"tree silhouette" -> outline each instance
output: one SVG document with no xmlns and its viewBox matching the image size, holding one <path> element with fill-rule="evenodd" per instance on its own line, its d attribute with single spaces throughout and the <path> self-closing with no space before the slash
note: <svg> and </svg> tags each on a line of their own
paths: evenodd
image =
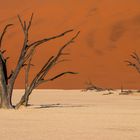
<svg viewBox="0 0 140 140">
<path fill-rule="evenodd" d="M 128 64 L 127 65 L 133 68 L 139 73 L 140 73 L 140 59 L 139 55 L 135 52 L 134 52 L 130 55 L 133 60 L 131 61 L 128 60 L 124 61 Z"/>
<path fill-rule="evenodd" d="M 65 61 L 64 60 L 60 60 L 61 55 L 65 55 L 64 50 L 66 47 L 73 43 L 75 39 L 76 39 L 80 32 L 79 32 L 62 46 L 61 46 L 59 50 L 55 55 L 50 57 L 50 58 L 43 66 L 37 74 L 30 83 L 28 78 L 29 76 L 30 68 L 33 64 L 31 63 L 32 61 L 33 56 L 37 47 L 52 40 L 63 37 L 69 33 L 73 32 L 73 30 L 69 30 L 62 33 L 58 35 L 50 37 L 51 38 L 45 38 L 35 41 L 32 43 L 29 42 L 29 33 L 32 23 L 33 17 L 33 13 L 30 18 L 29 22 L 24 21 L 23 22 L 19 15 L 18 19 L 22 28 L 22 29 L 24 36 L 24 40 L 23 44 L 17 64 L 15 68 L 8 77 L 7 72 L 7 67 L 6 62 L 8 58 L 4 58 L 4 54 L 5 50 L 3 52 L 2 49 L 2 42 L 6 32 L 12 25 L 13 24 L 10 24 L 6 25 L 1 34 L 0 39 L 0 86 L 1 92 L 0 96 L 1 100 L 0 104 L 1 108 L 12 109 L 10 108 L 18 108 L 22 105 L 27 105 L 28 103 L 29 97 L 34 89 L 38 87 L 41 84 L 47 82 L 52 81 L 63 76 L 67 74 L 76 74 L 75 72 L 69 71 L 64 72 L 60 73 L 49 79 L 45 78 L 48 73 L 55 65 L 61 61 Z M 12 104 L 12 100 L 13 90 L 16 78 L 17 78 L 22 68 L 25 68 L 25 92 L 21 99 L 17 104 L 15 107 Z"/>
</svg>

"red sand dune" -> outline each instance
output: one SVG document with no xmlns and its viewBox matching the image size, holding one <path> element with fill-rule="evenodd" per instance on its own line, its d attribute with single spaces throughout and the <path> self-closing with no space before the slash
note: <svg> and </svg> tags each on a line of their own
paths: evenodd
<svg viewBox="0 0 140 140">
<path fill-rule="evenodd" d="M 15 15 L 19 14 L 27 20 L 33 11 L 35 14 L 34 22 L 30 34 L 30 41 L 32 41 L 47 36 L 47 37 L 58 34 L 66 30 L 71 29 L 75 29 L 75 34 L 78 30 L 82 31 L 79 37 L 73 45 L 69 47 L 66 51 L 71 53 L 70 57 L 71 61 L 59 64 L 50 74 L 52 75 L 57 73 L 63 70 L 72 70 L 80 73 L 76 75 L 65 76 L 65 78 L 62 78 L 55 81 L 42 86 L 40 87 L 47 88 L 83 88 L 86 81 L 89 79 L 97 85 L 104 87 L 118 88 L 122 85 L 126 88 L 140 88 L 140 76 L 135 70 L 128 68 L 124 62 L 124 60 L 128 59 L 131 52 L 136 51 L 140 54 L 140 0 L 120 0 L 87 0 L 83 1 L 79 0 L 39 0 L 21 0 L 23 1 L 15 0 L 8 0 L 0 2 L 0 29 L 2 29 L 6 23 L 14 23 L 14 27 L 9 30 L 3 43 L 3 47 L 7 49 L 6 55 L 10 56 L 10 60 L 8 61 L 9 71 L 15 66 L 19 52 L 21 48 L 23 39 L 23 35 L 17 19 Z M 60 39 L 49 43 L 44 45 L 39 48 L 37 53 L 34 58 L 34 62 L 36 65 L 32 70 L 31 79 L 45 61 L 49 56 L 50 54 L 55 52 L 65 41 L 73 35 L 73 33 L 64 39 Z M 23 83 L 24 75 L 23 71 L 20 76 L 17 80 L 16 84 L 16 88 L 20 88 L 24 87 Z"/>
</svg>

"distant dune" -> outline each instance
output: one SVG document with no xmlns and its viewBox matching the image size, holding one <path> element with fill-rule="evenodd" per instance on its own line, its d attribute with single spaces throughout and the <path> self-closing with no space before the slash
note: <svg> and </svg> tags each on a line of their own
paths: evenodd
<svg viewBox="0 0 140 140">
<path fill-rule="evenodd" d="M 8 0 L 0 2 L 0 29 L 2 29 L 6 23 L 13 23 L 15 24 L 12 29 L 10 29 L 6 37 L 3 46 L 8 50 L 6 55 L 10 56 L 10 60 L 8 60 L 9 74 L 14 65 L 15 67 L 17 57 L 23 41 L 22 37 L 23 37 L 16 15 L 19 14 L 27 20 L 33 11 L 35 14 L 34 21 L 30 35 L 30 41 L 36 40 L 45 36 L 51 36 L 59 33 L 64 31 L 68 29 L 75 29 L 75 32 L 80 30 L 81 34 L 74 44 L 66 50 L 71 53 L 70 57 L 71 61 L 66 62 L 63 64 L 58 65 L 58 69 L 56 68 L 51 74 L 59 72 L 63 70 L 72 70 L 80 73 L 75 76 L 67 76 L 64 78 L 51 83 L 47 85 L 44 85 L 40 88 L 62 88 L 66 89 L 77 88 L 83 88 L 85 81 L 89 79 L 93 81 L 98 85 L 102 87 L 114 88 L 118 88 L 122 85 L 126 88 L 140 88 L 140 76 L 133 70 L 127 67 L 123 60 L 128 59 L 131 52 L 136 51 L 140 54 L 140 0 L 85 0 L 87 1 L 79 0 L 40 0 L 42 1 L 34 0 L 21 0 L 23 1 L 15 0 Z M 47 45 L 42 46 L 42 49 L 40 48 L 34 59 L 34 64 L 35 62 L 36 66 L 33 70 L 32 68 L 31 79 L 39 69 L 39 68 L 48 57 L 56 51 L 58 47 L 62 45 L 71 35 L 70 35 L 64 39 L 51 42 Z M 23 88 L 23 71 L 18 79 L 15 88 Z"/>
</svg>

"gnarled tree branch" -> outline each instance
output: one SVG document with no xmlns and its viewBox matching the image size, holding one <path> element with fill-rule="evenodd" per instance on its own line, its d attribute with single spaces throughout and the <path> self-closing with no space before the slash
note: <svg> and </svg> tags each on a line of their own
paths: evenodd
<svg viewBox="0 0 140 140">
<path fill-rule="evenodd" d="M 74 30 L 69 30 L 64 32 L 60 34 L 49 38 L 45 38 L 34 42 L 30 44 L 28 42 L 29 31 L 31 27 L 33 18 L 33 14 L 32 14 L 28 23 L 25 22 L 27 21 L 22 21 L 22 20 L 18 14 L 18 17 L 19 21 L 22 28 L 22 30 L 24 34 L 24 40 L 22 48 L 19 59 L 18 58 L 18 62 L 15 69 L 13 71 L 12 75 L 10 75 L 9 84 L 8 83 L 9 90 L 8 88 L 9 94 L 9 98 L 11 98 L 11 96 L 14 84 L 17 77 L 20 71 L 23 67 L 24 66 L 25 66 L 27 61 L 29 60 L 32 55 L 32 54 L 38 46 L 47 42 L 51 40 L 53 40 L 64 36 L 69 33 L 73 31 Z"/>
<path fill-rule="evenodd" d="M 55 56 L 51 56 L 49 60 L 45 63 L 41 69 L 37 74 L 32 81 L 30 85 L 28 85 L 28 88 L 26 88 L 28 90 L 26 90 L 24 95 L 22 97 L 20 101 L 16 106 L 16 108 L 19 108 L 22 104 L 27 105 L 28 103 L 29 97 L 33 90 L 39 86 L 39 85 L 47 82 L 52 81 L 63 76 L 67 74 L 77 74 L 77 73 L 69 71 L 65 72 L 63 72 L 51 78 L 47 79 L 45 78 L 48 73 L 52 68 L 54 66 L 59 62 L 59 58 L 64 54 L 66 53 L 63 53 L 64 49 L 72 43 L 73 43 L 75 39 L 76 39 L 80 32 L 78 32 L 78 33 L 62 46 L 59 50 Z M 27 78 L 28 78 L 28 74 L 30 69 L 30 63 L 32 59 L 32 57 L 30 57 L 30 60 L 27 67 L 26 72 L 26 82 L 28 81 Z M 32 52 L 34 52 L 33 50 Z M 26 86 L 27 87 L 26 85 L 25 88 Z"/>
</svg>

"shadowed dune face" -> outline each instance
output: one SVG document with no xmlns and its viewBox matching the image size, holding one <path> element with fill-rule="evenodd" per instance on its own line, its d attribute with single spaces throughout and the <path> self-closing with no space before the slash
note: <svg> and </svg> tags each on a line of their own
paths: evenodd
<svg viewBox="0 0 140 140">
<path fill-rule="evenodd" d="M 7 0 L 0 3 L 0 29 L 2 29 L 6 23 L 14 23 L 14 27 L 9 30 L 3 43 L 3 47 L 7 49 L 6 55 L 10 56 L 10 60 L 8 61 L 9 73 L 17 63 L 17 58 L 23 42 L 23 35 L 16 16 L 18 13 L 27 20 L 33 11 L 35 14 L 34 20 L 30 34 L 30 42 L 46 36 L 48 37 L 72 28 L 76 31 L 80 30 L 81 34 L 74 44 L 68 47 L 66 51 L 71 53 L 71 55 L 66 57 L 70 58 L 71 61 L 59 64 L 50 74 L 51 75 L 58 73 L 63 70 L 72 70 L 80 73 L 77 75 L 70 75 L 50 83 L 41 86 L 41 88 L 83 88 L 86 81 L 90 79 L 94 83 L 103 87 L 118 88 L 122 85 L 126 88 L 140 88 L 140 75 L 135 70 L 128 68 L 124 62 L 124 60 L 129 59 L 129 55 L 134 51 L 136 51 L 140 54 L 140 0 L 123 0 L 119 1 L 115 0 L 88 0 L 84 1 L 78 0 L 59 0 L 61 1 L 53 0 L 40 0 L 42 1 L 32 0 L 29 1 L 25 0 L 20 1 L 18 0 Z M 40 47 L 37 54 L 35 54 L 34 59 L 35 66 L 32 70 L 30 78 L 31 79 L 43 64 L 48 57 L 57 51 L 59 46 L 60 46 L 73 35 L 68 35 L 68 37 L 51 42 Z M 24 71 L 22 71 L 16 83 L 16 88 L 23 88 Z"/>
</svg>

